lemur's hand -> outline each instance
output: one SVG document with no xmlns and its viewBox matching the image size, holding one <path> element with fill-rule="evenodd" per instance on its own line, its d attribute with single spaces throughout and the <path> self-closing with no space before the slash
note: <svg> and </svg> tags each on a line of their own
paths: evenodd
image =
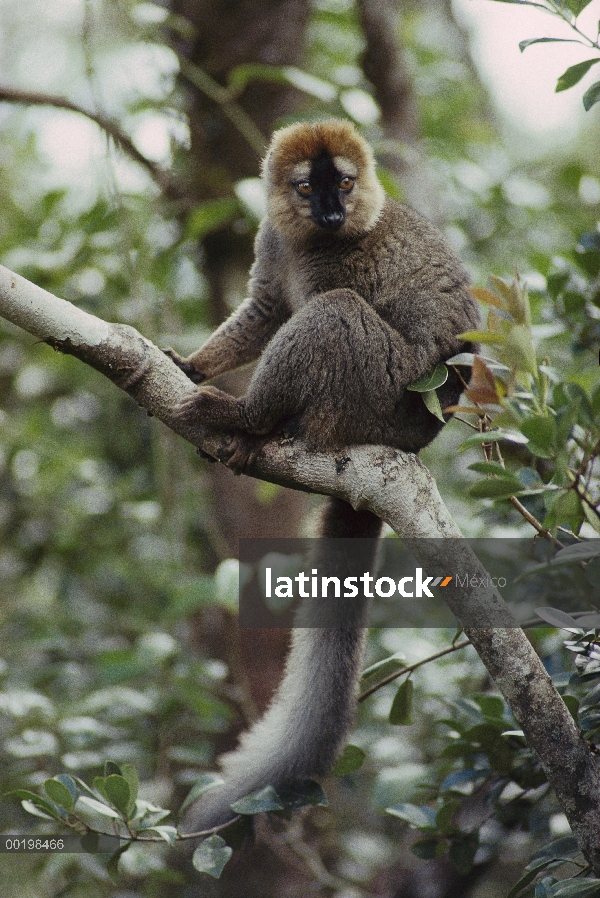
<svg viewBox="0 0 600 898">
<path fill-rule="evenodd" d="M 202 383 L 206 378 L 204 373 L 197 371 L 193 364 L 189 362 L 172 349 L 170 347 L 162 350 L 183 372 L 193 383 L 198 384 Z"/>
</svg>

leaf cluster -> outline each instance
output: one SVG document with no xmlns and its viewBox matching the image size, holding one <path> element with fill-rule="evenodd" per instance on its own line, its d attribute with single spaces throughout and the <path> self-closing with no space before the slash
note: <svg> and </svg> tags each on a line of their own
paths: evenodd
<svg viewBox="0 0 600 898">
<path fill-rule="evenodd" d="M 555 532 L 559 527 L 578 534 L 584 521 L 600 534 L 600 484 L 597 467 L 600 450 L 600 384 L 588 390 L 576 381 L 563 381 L 547 359 L 540 362 L 537 357 L 529 302 L 526 290 L 518 277 L 510 285 L 498 278 L 490 278 L 489 289 L 473 288 L 474 296 L 488 307 L 487 330 L 467 332 L 462 337 L 496 349 L 497 359 L 465 354 L 449 360 L 449 364 L 461 365 L 472 363 L 472 378 L 464 394 L 473 404 L 455 406 L 445 411 L 477 416 L 479 431 L 462 442 L 461 451 L 477 446 L 482 446 L 484 460 L 470 465 L 471 469 L 486 476 L 469 487 L 471 496 L 499 501 L 517 497 L 539 523 L 539 532 Z"/>
<path fill-rule="evenodd" d="M 564 42 L 574 42 L 597 51 L 598 55 L 571 66 L 559 77 L 556 87 L 556 92 L 561 92 L 578 84 L 591 68 L 600 61 L 600 45 L 598 41 L 600 33 L 600 23 L 596 34 L 593 38 L 583 33 L 577 25 L 577 20 L 579 16 L 593 0 L 556 0 L 540 0 L 499 0 L 499 2 L 509 2 L 532 7 L 542 10 L 561 20 L 571 29 L 575 36 L 570 38 L 540 37 L 523 40 L 519 45 L 521 52 L 534 44 Z M 600 98 L 600 80 L 592 84 L 583 95 L 583 105 L 587 112 Z"/>
</svg>

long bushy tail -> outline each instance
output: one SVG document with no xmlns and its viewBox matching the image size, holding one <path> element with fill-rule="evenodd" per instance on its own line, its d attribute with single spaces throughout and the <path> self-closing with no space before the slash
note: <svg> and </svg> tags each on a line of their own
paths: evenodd
<svg viewBox="0 0 600 898">
<path fill-rule="evenodd" d="M 224 785 L 211 789 L 186 811 L 181 829 L 185 832 L 199 832 L 224 824 L 235 816 L 229 807 L 236 800 L 269 784 L 277 788 L 305 779 L 326 774 L 333 764 L 353 719 L 357 684 L 363 656 L 367 604 L 365 599 L 353 608 L 352 626 L 341 628 L 295 628 L 283 678 L 265 715 L 241 737 L 239 748 L 220 759 Z M 309 564 L 332 576 L 358 576 L 372 568 L 381 521 L 370 512 L 354 510 L 342 500 L 332 498 L 326 502 L 323 510 L 319 535 L 325 538 L 317 542 Z M 336 551 L 331 539 L 362 538 L 353 551 Z"/>
</svg>

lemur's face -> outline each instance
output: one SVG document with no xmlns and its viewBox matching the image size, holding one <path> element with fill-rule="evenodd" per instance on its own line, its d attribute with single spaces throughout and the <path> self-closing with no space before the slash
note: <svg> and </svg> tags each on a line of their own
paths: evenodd
<svg viewBox="0 0 600 898">
<path fill-rule="evenodd" d="M 350 160 L 340 156 L 332 157 L 325 148 L 314 160 L 304 160 L 293 168 L 291 185 L 299 197 L 295 199 L 294 205 L 302 217 L 309 217 L 317 227 L 330 232 L 337 232 L 344 226 L 347 216 L 351 215 L 355 206 L 352 195 L 357 179 L 357 167 Z"/>
<path fill-rule="evenodd" d="M 348 121 L 332 120 L 315 123 L 300 123 L 283 129 L 275 134 L 263 168 L 267 190 L 270 221 L 285 239 L 299 244 L 322 231 L 342 237 L 354 237 L 367 233 L 379 218 L 384 203 L 384 194 L 375 173 L 375 165 L 371 149 Z"/>
</svg>

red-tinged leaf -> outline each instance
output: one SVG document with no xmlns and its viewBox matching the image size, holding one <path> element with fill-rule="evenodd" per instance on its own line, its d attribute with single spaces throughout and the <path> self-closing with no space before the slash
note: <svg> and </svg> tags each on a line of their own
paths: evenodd
<svg viewBox="0 0 600 898">
<path fill-rule="evenodd" d="M 499 405 L 500 401 L 497 393 L 486 389 L 487 388 L 476 389 L 470 388 L 464 392 L 468 399 L 480 406 L 490 404 Z"/>
<path fill-rule="evenodd" d="M 456 405 L 447 407 L 443 410 L 445 414 L 455 414 L 459 413 L 468 414 L 479 416 L 481 412 L 476 408 L 467 406 Z"/>
<path fill-rule="evenodd" d="M 507 306 L 504 300 L 496 294 L 486 288 L 476 287 L 472 287 L 470 290 L 471 294 L 480 302 L 485 305 L 490 305 L 505 311 Z"/>
<path fill-rule="evenodd" d="M 477 404 L 493 403 L 500 404 L 500 397 L 494 375 L 480 357 L 475 356 L 469 387 L 465 392 L 468 398 L 473 402 Z"/>
<path fill-rule="evenodd" d="M 460 339 L 480 343 L 495 345 L 501 345 L 505 339 L 504 334 L 490 331 L 484 331 L 475 330 L 462 333 L 458 335 Z"/>
</svg>

